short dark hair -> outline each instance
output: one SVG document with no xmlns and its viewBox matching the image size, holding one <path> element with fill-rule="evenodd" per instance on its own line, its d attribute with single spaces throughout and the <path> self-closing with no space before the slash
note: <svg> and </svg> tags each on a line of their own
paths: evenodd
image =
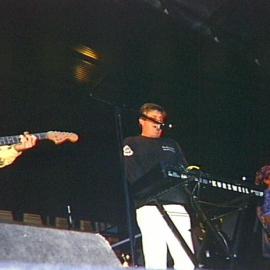
<svg viewBox="0 0 270 270">
<path fill-rule="evenodd" d="M 267 165 L 263 166 L 260 170 L 259 169 L 256 173 L 255 183 L 258 185 L 264 184 L 264 180 L 270 179 L 270 165 Z"/>
<path fill-rule="evenodd" d="M 150 111 L 156 110 L 162 113 L 164 116 L 165 118 L 167 115 L 167 113 L 163 107 L 157 104 L 153 103 L 146 103 L 141 106 L 139 111 L 140 115 L 141 116 L 149 112 Z"/>
</svg>

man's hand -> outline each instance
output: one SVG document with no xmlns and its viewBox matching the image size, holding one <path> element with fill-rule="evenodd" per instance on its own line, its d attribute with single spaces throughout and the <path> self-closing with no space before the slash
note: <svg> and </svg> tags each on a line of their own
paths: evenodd
<svg viewBox="0 0 270 270">
<path fill-rule="evenodd" d="M 21 143 L 19 144 L 14 145 L 15 150 L 19 151 L 23 151 L 31 148 L 35 146 L 36 144 L 37 138 L 33 135 L 29 134 L 28 132 L 24 132 L 24 135 L 20 135 Z"/>
</svg>

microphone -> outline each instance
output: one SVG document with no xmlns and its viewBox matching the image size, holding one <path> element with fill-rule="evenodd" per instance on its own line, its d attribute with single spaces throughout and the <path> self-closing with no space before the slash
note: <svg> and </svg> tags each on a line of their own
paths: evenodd
<svg viewBox="0 0 270 270">
<path fill-rule="evenodd" d="M 164 124 L 160 124 L 160 129 L 162 130 L 166 130 L 171 129 L 175 126 L 171 123 L 162 123 Z"/>
</svg>

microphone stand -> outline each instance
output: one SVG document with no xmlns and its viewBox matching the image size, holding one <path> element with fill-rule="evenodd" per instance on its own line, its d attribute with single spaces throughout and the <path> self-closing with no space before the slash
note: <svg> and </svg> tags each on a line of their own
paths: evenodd
<svg viewBox="0 0 270 270">
<path fill-rule="evenodd" d="M 130 241 L 130 255 L 133 266 L 136 264 L 135 249 L 135 237 L 133 224 L 132 219 L 131 210 L 132 212 L 130 195 L 129 191 L 127 177 L 127 172 L 124 160 L 123 151 L 123 137 L 122 114 L 122 109 L 121 107 L 106 100 L 95 97 L 94 97 L 92 93 L 90 93 L 90 97 L 95 100 L 102 103 L 107 105 L 113 108 L 115 121 L 117 141 L 118 142 L 119 158 L 120 164 L 121 180 L 123 185 L 124 191 L 125 202 L 126 206 L 127 224 L 128 233 Z"/>
</svg>

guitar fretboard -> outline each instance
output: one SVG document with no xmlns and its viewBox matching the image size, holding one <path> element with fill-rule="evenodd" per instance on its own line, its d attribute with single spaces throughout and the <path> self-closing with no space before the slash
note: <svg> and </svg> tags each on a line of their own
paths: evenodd
<svg viewBox="0 0 270 270">
<path fill-rule="evenodd" d="M 20 135 L 15 135 L 13 136 L 8 136 L 0 137 L 0 146 L 5 145 L 9 145 L 16 144 L 20 143 Z M 38 139 L 39 140 L 43 140 L 48 138 L 47 136 L 47 132 L 44 132 L 40 133 L 36 133 L 32 135 L 35 135 Z"/>
</svg>

